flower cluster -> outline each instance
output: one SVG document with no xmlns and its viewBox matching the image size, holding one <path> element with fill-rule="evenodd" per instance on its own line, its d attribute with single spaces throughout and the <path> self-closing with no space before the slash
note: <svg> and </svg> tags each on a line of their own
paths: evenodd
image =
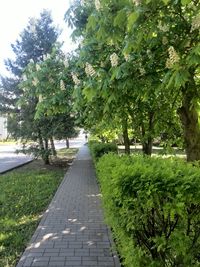
<svg viewBox="0 0 200 267">
<path fill-rule="evenodd" d="M 80 84 L 80 80 L 78 79 L 77 74 L 72 72 L 71 74 L 72 76 L 73 81 L 75 85 L 79 85 Z"/>
<path fill-rule="evenodd" d="M 116 53 L 112 53 L 114 54 L 111 54 L 110 58 L 111 64 L 112 67 L 116 67 L 118 65 L 118 61 L 119 59 L 117 54 Z"/>
<path fill-rule="evenodd" d="M 130 55 L 128 54 L 124 54 L 124 57 L 126 62 L 130 61 Z"/>
<path fill-rule="evenodd" d="M 38 72 L 41 68 L 39 64 L 36 64 L 36 69 Z"/>
<path fill-rule="evenodd" d="M 64 65 L 67 69 L 69 67 L 69 63 L 67 58 L 66 57 L 64 61 Z"/>
<path fill-rule="evenodd" d="M 23 81 L 27 81 L 27 77 L 26 74 L 23 74 L 22 77 Z"/>
<path fill-rule="evenodd" d="M 48 55 L 43 55 L 43 59 L 44 61 L 50 58 L 51 57 L 50 54 L 46 54 Z"/>
<path fill-rule="evenodd" d="M 86 61 L 85 72 L 87 76 L 91 76 L 91 77 L 95 75 L 96 72 L 95 71 L 92 65 L 87 62 Z"/>
<path fill-rule="evenodd" d="M 101 61 L 100 63 L 100 67 L 103 68 L 105 67 L 105 62 Z"/>
<path fill-rule="evenodd" d="M 65 85 L 63 80 L 60 80 L 60 88 L 63 92 L 65 89 Z"/>
<path fill-rule="evenodd" d="M 166 62 L 166 67 L 170 69 L 171 68 L 172 68 L 175 63 L 179 62 L 180 58 L 173 46 L 170 46 L 168 50 L 169 54 L 169 57 Z"/>
<path fill-rule="evenodd" d="M 52 79 L 50 76 L 49 81 L 50 83 L 54 83 L 53 77 Z"/>
<path fill-rule="evenodd" d="M 191 32 L 197 29 L 200 29 L 200 14 L 199 14 L 195 17 L 194 17 L 192 21 Z"/>
<path fill-rule="evenodd" d="M 165 45 L 168 43 L 168 40 L 166 36 L 165 35 L 162 39 L 162 44 Z"/>
<path fill-rule="evenodd" d="M 43 98 L 41 94 L 39 96 L 39 103 L 43 101 Z"/>
<path fill-rule="evenodd" d="M 99 11 L 101 7 L 101 5 L 100 0 L 95 0 L 95 7 L 97 11 Z"/>
<path fill-rule="evenodd" d="M 167 24 L 163 24 L 163 26 L 161 22 L 159 22 L 158 27 L 160 31 L 164 32 L 168 32 L 169 30 L 169 26 Z"/>
<path fill-rule="evenodd" d="M 33 85 L 36 86 L 37 86 L 39 82 L 37 78 L 34 78 L 32 82 Z"/>
<path fill-rule="evenodd" d="M 134 6 L 139 6 L 141 2 L 141 0 L 131 0 L 134 2 L 132 3 L 136 5 Z"/>
<path fill-rule="evenodd" d="M 145 69 L 141 67 L 142 68 L 139 68 L 140 73 L 142 76 L 146 74 L 146 73 Z"/>
<path fill-rule="evenodd" d="M 36 33 L 36 25 L 34 24 L 33 23 L 30 27 L 31 32 L 34 34 Z"/>
</svg>

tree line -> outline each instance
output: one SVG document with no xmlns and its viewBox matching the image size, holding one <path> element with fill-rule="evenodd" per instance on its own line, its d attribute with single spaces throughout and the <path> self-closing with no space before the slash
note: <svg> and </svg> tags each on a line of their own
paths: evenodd
<svg viewBox="0 0 200 267">
<path fill-rule="evenodd" d="M 1 78 L 1 101 L 0 110 L 9 113 L 9 130 L 14 137 L 25 140 L 33 140 L 38 142 L 39 151 L 49 151 L 48 144 L 52 137 L 67 138 L 74 135 L 75 129 L 75 123 L 98 135 L 103 140 L 112 139 L 122 137 L 126 153 L 130 153 L 131 138 L 141 141 L 144 154 L 151 155 L 154 140 L 160 138 L 170 145 L 180 143 L 185 149 L 188 161 L 200 160 L 199 96 L 200 72 L 200 44 L 199 40 L 200 20 L 200 2 L 195 0 L 131 0 L 111 1 L 107 0 L 83 1 L 75 0 L 65 15 L 65 21 L 73 30 L 72 39 L 80 44 L 77 50 L 67 55 L 62 52 L 61 46 L 58 42 L 59 30 L 54 27 L 49 13 L 45 11 L 38 20 L 30 20 L 28 26 L 22 33 L 19 40 L 12 46 L 16 56 L 16 61 L 7 60 L 6 64 L 9 70 L 13 73 L 14 77 Z"/>
<path fill-rule="evenodd" d="M 36 156 L 41 156 L 46 164 L 49 164 L 49 155 L 56 155 L 54 139 L 66 139 L 66 145 L 69 146 L 69 138 L 74 137 L 78 134 L 75 123 L 75 114 L 72 110 L 72 85 L 65 85 L 66 75 L 66 56 L 61 49 L 61 44 L 57 41 L 61 31 L 54 26 L 50 12 L 45 10 L 40 15 L 39 19 L 31 18 L 27 26 L 20 35 L 18 40 L 11 46 L 15 55 L 15 60 L 7 59 L 5 63 L 11 75 L 8 77 L 1 77 L 0 88 L 0 109 L 2 113 L 6 113 L 8 118 L 8 130 L 11 136 L 16 139 L 20 139 L 24 145 L 23 152 L 28 153 L 32 153 Z M 46 94 L 49 102 L 44 99 Z"/>
</svg>

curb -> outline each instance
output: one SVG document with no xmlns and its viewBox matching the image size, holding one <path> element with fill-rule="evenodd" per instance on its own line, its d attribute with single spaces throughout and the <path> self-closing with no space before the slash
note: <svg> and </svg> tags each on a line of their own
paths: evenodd
<svg viewBox="0 0 200 267">
<path fill-rule="evenodd" d="M 34 159 L 30 159 L 32 160 L 29 160 L 18 165 L 12 167 L 6 170 L 2 171 L 0 171 L 0 175 L 3 174 L 7 173 L 8 172 L 21 167 L 32 162 L 33 160 L 34 162 Z"/>
</svg>

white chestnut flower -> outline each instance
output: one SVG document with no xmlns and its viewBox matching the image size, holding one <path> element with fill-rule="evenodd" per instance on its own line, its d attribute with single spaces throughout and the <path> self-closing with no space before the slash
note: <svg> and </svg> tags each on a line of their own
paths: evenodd
<svg viewBox="0 0 200 267">
<path fill-rule="evenodd" d="M 169 26 L 167 24 L 163 24 L 160 22 L 159 21 L 158 27 L 160 30 L 160 31 L 164 32 L 168 32 L 169 30 Z"/>
<path fill-rule="evenodd" d="M 69 63 L 67 58 L 66 57 L 64 61 L 64 65 L 67 69 L 69 67 Z"/>
<path fill-rule="evenodd" d="M 197 16 L 193 18 L 191 28 L 191 32 L 197 29 L 200 29 L 200 14 L 197 15 Z"/>
<path fill-rule="evenodd" d="M 60 80 L 60 88 L 63 92 L 65 89 L 65 85 L 63 80 Z"/>
<path fill-rule="evenodd" d="M 100 63 L 100 67 L 103 68 L 105 67 L 105 64 L 102 60 Z"/>
<path fill-rule="evenodd" d="M 22 77 L 23 81 L 27 81 L 27 77 L 26 74 L 23 74 Z"/>
<path fill-rule="evenodd" d="M 101 5 L 100 0 L 95 0 L 95 7 L 97 11 L 99 11 L 101 7 Z"/>
<path fill-rule="evenodd" d="M 112 67 L 116 67 L 118 65 L 118 61 L 119 59 L 117 54 L 116 53 L 112 53 L 114 54 L 111 54 L 110 58 L 111 64 Z"/>
<path fill-rule="evenodd" d="M 37 86 L 39 82 L 37 78 L 34 78 L 32 82 L 33 85 L 36 86 Z"/>
<path fill-rule="evenodd" d="M 135 6 L 139 6 L 141 2 L 141 0 L 132 0 L 132 1 Z"/>
<path fill-rule="evenodd" d="M 72 72 L 71 74 L 73 81 L 75 85 L 79 85 L 81 81 L 78 79 L 77 74 Z"/>
<path fill-rule="evenodd" d="M 139 70 L 141 75 L 142 75 L 142 76 L 146 74 L 146 73 L 145 69 L 141 67 Z"/>
<path fill-rule="evenodd" d="M 36 25 L 34 24 L 32 24 L 30 28 L 31 31 L 34 35 L 36 32 Z"/>
<path fill-rule="evenodd" d="M 36 69 L 38 72 L 41 68 L 39 64 L 36 64 Z"/>
<path fill-rule="evenodd" d="M 176 51 L 173 46 L 170 46 L 168 50 L 169 56 L 169 57 L 166 62 L 166 67 L 170 69 L 171 68 L 175 65 L 174 64 L 178 63 L 180 59 L 180 58 L 177 52 Z"/>
<path fill-rule="evenodd" d="M 124 54 L 124 58 L 126 62 L 130 61 L 130 55 L 128 54 Z"/>
<path fill-rule="evenodd" d="M 162 44 L 165 45 L 168 43 L 168 40 L 166 36 L 165 35 L 162 39 Z"/>
<path fill-rule="evenodd" d="M 38 101 L 39 99 L 39 103 L 40 103 L 43 101 L 43 97 L 40 93 L 39 97 Z"/>
<path fill-rule="evenodd" d="M 49 81 L 50 83 L 54 83 L 54 81 L 50 76 Z"/>
<path fill-rule="evenodd" d="M 86 61 L 85 72 L 87 76 L 91 76 L 91 77 L 95 75 L 96 72 L 95 71 L 92 65 L 87 62 Z"/>
</svg>

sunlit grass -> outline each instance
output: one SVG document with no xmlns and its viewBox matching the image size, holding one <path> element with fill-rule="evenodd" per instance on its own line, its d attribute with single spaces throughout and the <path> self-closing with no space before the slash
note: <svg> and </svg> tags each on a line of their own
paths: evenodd
<svg viewBox="0 0 200 267">
<path fill-rule="evenodd" d="M 43 212 L 48 205 L 62 179 L 64 175 L 64 171 L 60 168 L 51 169 L 39 168 L 37 170 L 35 165 L 31 169 L 31 163 L 27 170 L 27 166 L 18 170 L 0 176 L 0 267 L 11 267 L 15 266 L 17 260 L 20 256 L 34 232 Z"/>
<path fill-rule="evenodd" d="M 168 149 L 168 150 L 162 147 L 157 146 L 153 146 L 152 151 L 152 156 L 157 156 L 165 158 L 167 157 L 171 157 L 186 158 L 185 151 L 182 149 L 174 148 Z M 137 144 L 138 145 L 132 146 L 134 145 L 130 146 L 130 150 L 131 154 L 142 154 L 142 146 Z M 125 149 L 123 145 L 119 145 L 118 148 L 118 152 L 119 154 L 123 154 L 125 153 Z"/>
<path fill-rule="evenodd" d="M 70 157 L 70 156 L 74 157 L 75 153 L 77 153 L 78 149 L 76 148 L 70 148 L 66 149 L 68 148 L 63 148 L 58 150 L 57 149 L 57 154 L 60 158 L 60 156 L 63 157 L 63 156 Z"/>
</svg>

